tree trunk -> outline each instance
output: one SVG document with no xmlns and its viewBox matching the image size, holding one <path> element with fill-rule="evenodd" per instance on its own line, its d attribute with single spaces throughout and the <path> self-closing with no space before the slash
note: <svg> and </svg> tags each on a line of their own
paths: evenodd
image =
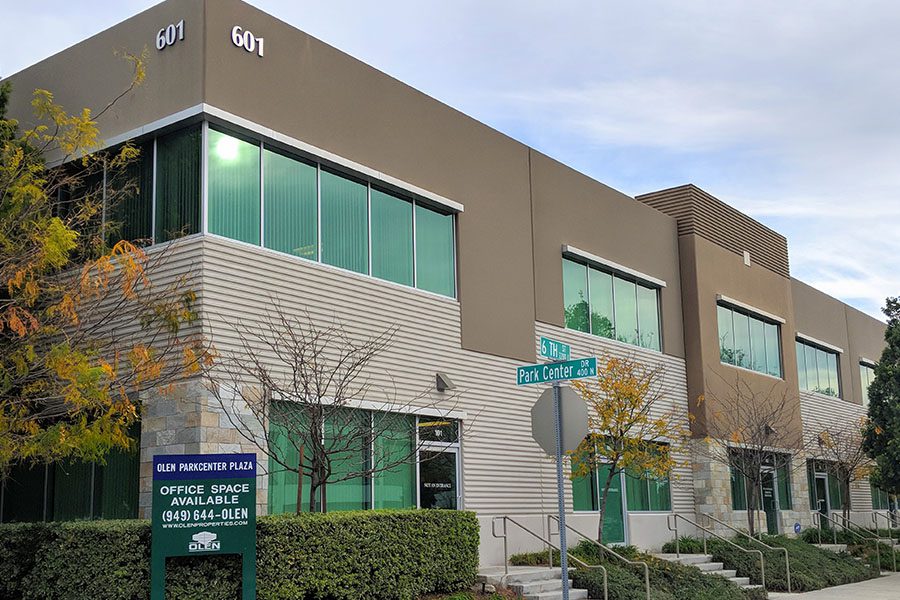
<svg viewBox="0 0 900 600">
<path fill-rule="evenodd" d="M 303 468 L 304 448 L 302 445 L 299 449 L 300 456 L 299 457 L 298 474 L 297 495 L 296 512 L 299 516 L 302 512 L 303 478 Z"/>
<path fill-rule="evenodd" d="M 327 510 L 327 482 L 322 482 L 321 489 L 321 512 L 326 514 Z"/>
<path fill-rule="evenodd" d="M 747 489 L 748 487 L 747 498 L 747 507 L 748 529 L 750 536 L 753 537 L 756 531 L 756 524 L 755 519 L 756 513 L 757 495 L 756 486 L 747 479 L 745 480 Z"/>
<path fill-rule="evenodd" d="M 602 535 L 603 533 L 603 528 L 605 520 L 606 506 L 608 498 L 608 494 L 613 478 L 618 474 L 610 464 L 610 469 L 608 473 L 599 504 L 600 514 L 598 525 L 598 534 L 597 541 L 603 543 Z"/>
</svg>

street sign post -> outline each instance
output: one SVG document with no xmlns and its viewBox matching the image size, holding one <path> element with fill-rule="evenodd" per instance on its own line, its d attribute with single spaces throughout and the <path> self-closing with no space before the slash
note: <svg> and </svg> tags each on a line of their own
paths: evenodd
<svg viewBox="0 0 900 600">
<path fill-rule="evenodd" d="M 546 337 L 540 337 L 540 356 L 555 361 L 566 361 L 570 359 L 570 353 L 571 349 L 569 345 Z"/>
<path fill-rule="evenodd" d="M 560 546 L 560 564 L 562 575 L 562 600 L 569 600 L 569 587 L 563 468 L 562 462 L 563 454 L 572 444 L 576 447 L 588 432 L 587 406 L 570 388 L 561 389 L 559 381 L 597 376 L 597 361 L 595 357 L 588 358 L 517 367 L 517 385 L 526 385 L 544 383 L 553 383 L 552 390 L 545 390 L 532 409 L 532 424 L 534 439 L 549 453 L 554 454 L 556 459 L 558 514 Z M 547 352 L 565 353 L 568 359 L 569 346 L 546 338 L 541 338 L 541 355 L 545 356 L 544 341 L 548 342 Z M 550 444 L 549 435 L 545 435 L 545 427 L 548 401 L 551 397 L 554 426 L 553 444 Z M 565 426 L 577 427 L 575 436 L 568 437 Z"/>
<path fill-rule="evenodd" d="M 256 600 L 256 454 L 206 454 L 202 455 L 162 455 L 153 457 L 153 478 L 151 557 L 151 600 L 165 600 L 165 561 L 168 556 L 236 554 L 242 555 L 242 600 Z"/>
</svg>

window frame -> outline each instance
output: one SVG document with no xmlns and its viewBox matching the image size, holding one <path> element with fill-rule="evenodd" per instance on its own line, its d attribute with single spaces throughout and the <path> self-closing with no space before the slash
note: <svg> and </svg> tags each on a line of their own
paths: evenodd
<svg viewBox="0 0 900 600">
<path fill-rule="evenodd" d="M 835 362 L 835 371 L 837 379 L 836 393 L 832 395 L 818 389 L 812 389 L 807 377 L 803 377 L 806 381 L 806 387 L 803 386 L 799 376 L 799 351 L 797 356 L 798 384 L 800 391 L 815 394 L 829 398 L 844 399 L 844 379 L 841 370 L 842 363 L 841 358 L 843 353 L 841 349 L 817 341 L 798 333 L 795 337 L 795 347 L 804 349 L 804 371 L 807 376 L 810 368 L 807 362 L 808 354 L 808 349 L 812 349 L 816 361 L 815 370 L 817 376 L 816 387 L 820 387 L 820 380 L 821 370 L 819 366 L 819 356 L 825 356 L 825 372 L 829 378 L 829 388 L 830 386 L 830 370 L 829 357 L 833 357 Z"/>
<path fill-rule="evenodd" d="M 784 381 L 785 376 L 784 355 L 782 336 L 782 322 L 776 318 L 760 311 L 758 312 L 745 305 L 739 304 L 723 297 L 719 297 L 716 302 L 716 320 L 717 344 L 720 364 L 759 375 Z M 727 362 L 722 359 L 722 337 L 720 331 L 720 309 L 730 311 L 731 321 L 730 335 L 732 340 L 731 350 L 734 355 L 737 349 L 737 338 L 734 317 L 736 313 L 747 318 L 747 341 L 750 354 L 747 358 L 747 367 L 735 363 Z M 761 323 L 763 328 L 762 344 L 764 356 L 763 360 L 764 370 L 757 370 L 752 367 L 754 360 L 752 325 L 754 321 Z M 774 376 L 768 369 L 769 363 L 767 338 L 766 333 L 767 327 L 775 327 L 776 334 L 779 374 Z"/>
<path fill-rule="evenodd" d="M 566 245 L 562 255 L 562 260 L 584 267 L 585 292 L 587 308 L 587 331 L 571 328 L 564 322 L 564 327 L 573 331 L 579 331 L 602 339 L 606 339 L 653 352 L 664 353 L 664 324 L 662 306 L 662 290 L 665 286 L 664 282 L 639 275 L 634 271 L 588 258 L 582 253 L 575 253 Z M 612 338 L 594 332 L 593 307 L 591 292 L 591 270 L 610 276 L 610 287 Z M 620 338 L 618 328 L 616 293 L 617 280 L 630 284 L 634 287 L 634 315 L 637 328 L 637 344 Z M 654 347 L 641 344 L 642 332 L 639 288 L 653 291 L 656 301 L 656 312 L 657 342 Z M 563 301 L 565 312 L 565 297 Z"/>
</svg>

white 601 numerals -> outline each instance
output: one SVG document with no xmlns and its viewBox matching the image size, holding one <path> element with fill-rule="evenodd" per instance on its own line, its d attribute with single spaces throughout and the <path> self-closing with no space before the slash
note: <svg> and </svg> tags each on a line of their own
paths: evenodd
<svg viewBox="0 0 900 600">
<path fill-rule="evenodd" d="M 244 30 L 241 26 L 235 25 L 231 32 L 231 38 L 232 42 L 236 47 L 241 48 L 250 53 L 255 53 L 260 57 L 264 57 L 264 38 L 255 36 L 250 30 Z"/>
<path fill-rule="evenodd" d="M 183 19 L 177 23 L 171 24 L 161 29 L 160 29 L 156 37 L 156 46 L 158 50 L 163 51 L 166 47 L 174 45 L 178 41 L 184 40 L 184 35 L 185 23 Z"/>
</svg>

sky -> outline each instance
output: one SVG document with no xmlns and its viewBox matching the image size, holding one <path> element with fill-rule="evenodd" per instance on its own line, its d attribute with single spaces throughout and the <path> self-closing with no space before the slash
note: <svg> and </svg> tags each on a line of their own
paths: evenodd
<svg viewBox="0 0 900 600">
<path fill-rule="evenodd" d="M 788 237 L 792 275 L 876 317 L 887 296 L 900 295 L 900 37 L 900 3 L 890 0 L 754 0 L 643 0 L 637 3 L 606 0 L 462 0 L 435 2 L 404 0 L 357 1 L 253 0 L 254 5 L 497 129 L 631 196 L 691 182 Z M 7 26 L 0 37 L 0 77 L 9 75 L 155 4 L 145 0 L 46 0 L 40 3 L 0 0 Z"/>
</svg>

